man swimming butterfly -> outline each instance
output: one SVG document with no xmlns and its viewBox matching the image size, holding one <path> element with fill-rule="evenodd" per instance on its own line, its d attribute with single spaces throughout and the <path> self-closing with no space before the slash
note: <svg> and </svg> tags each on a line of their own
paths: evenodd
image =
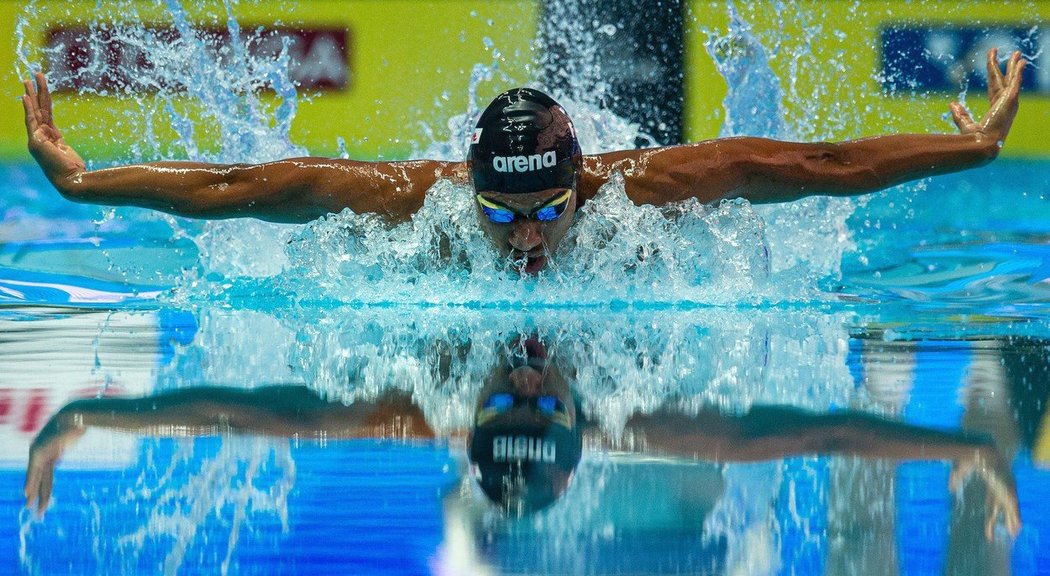
<svg viewBox="0 0 1050 576">
<path fill-rule="evenodd" d="M 987 55 L 989 110 L 979 122 L 957 101 L 949 106 L 959 134 L 886 135 L 836 143 L 797 143 L 750 137 L 725 138 L 683 145 L 582 155 L 573 125 L 563 108 L 541 91 L 521 87 L 501 94 L 483 112 L 474 131 L 467 159 L 461 162 L 423 160 L 372 162 L 322 158 L 295 158 L 254 165 L 163 161 L 88 171 L 82 158 L 65 142 L 53 119 L 51 98 L 43 73 L 25 81 L 24 107 L 29 150 L 55 188 L 68 200 L 118 206 L 133 205 L 193 218 L 251 217 L 273 222 L 302 223 L 348 208 L 356 213 L 375 213 L 392 222 L 404 221 L 421 208 L 427 191 L 440 179 L 472 185 L 479 224 L 497 250 L 529 275 L 542 270 L 570 227 L 577 209 L 595 196 L 601 186 L 616 173 L 622 174 L 627 197 L 636 204 L 662 205 L 694 197 L 705 204 L 738 197 L 753 203 L 787 202 L 813 195 L 849 196 L 873 192 L 908 181 L 984 165 L 998 156 L 1016 114 L 1025 60 L 1015 51 L 1001 71 L 994 48 Z"/>
</svg>

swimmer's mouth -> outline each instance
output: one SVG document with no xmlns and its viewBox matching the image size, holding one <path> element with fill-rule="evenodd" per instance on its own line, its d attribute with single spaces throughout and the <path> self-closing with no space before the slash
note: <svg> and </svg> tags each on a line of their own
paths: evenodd
<svg viewBox="0 0 1050 576">
<path fill-rule="evenodd" d="M 514 262 L 514 266 L 526 274 L 535 274 L 544 268 L 547 263 L 547 252 L 542 246 L 525 252 L 514 249 L 510 254 L 510 259 Z"/>
</svg>

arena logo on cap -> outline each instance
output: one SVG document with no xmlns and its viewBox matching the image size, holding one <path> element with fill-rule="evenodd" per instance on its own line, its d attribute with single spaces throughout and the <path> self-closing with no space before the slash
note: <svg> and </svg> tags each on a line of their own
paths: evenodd
<svg viewBox="0 0 1050 576">
<path fill-rule="evenodd" d="M 541 154 L 535 154 L 527 156 L 495 156 L 493 159 L 493 168 L 498 172 L 504 173 L 513 172 L 525 172 L 538 170 L 544 168 L 554 167 L 557 163 L 556 152 L 552 150 Z"/>
<path fill-rule="evenodd" d="M 494 462 L 518 461 L 529 461 L 551 463 L 556 461 L 556 445 L 554 441 L 545 439 L 526 436 L 496 436 L 493 441 L 493 458 Z"/>
</svg>

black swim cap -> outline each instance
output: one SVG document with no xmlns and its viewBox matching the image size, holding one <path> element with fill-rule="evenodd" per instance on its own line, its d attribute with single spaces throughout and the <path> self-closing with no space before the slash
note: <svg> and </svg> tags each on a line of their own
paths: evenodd
<svg viewBox="0 0 1050 576">
<path fill-rule="evenodd" d="M 582 456 L 582 436 L 577 428 L 569 429 L 556 423 L 545 426 L 497 425 L 478 426 L 473 431 L 468 454 L 478 473 L 476 480 L 486 496 L 509 515 L 518 517 L 544 509 L 557 500 L 567 488 L 571 477 Z"/>
<path fill-rule="evenodd" d="M 537 90 L 526 88 L 516 88 L 497 96 L 480 117 L 472 137 L 467 157 L 475 190 L 505 193 L 527 193 L 556 188 L 575 188 L 576 176 L 582 162 L 582 154 L 573 124 L 563 108 L 549 96 Z"/>
</svg>

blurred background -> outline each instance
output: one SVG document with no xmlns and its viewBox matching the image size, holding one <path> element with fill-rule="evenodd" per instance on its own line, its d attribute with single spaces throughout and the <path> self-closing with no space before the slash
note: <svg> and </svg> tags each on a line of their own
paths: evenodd
<svg viewBox="0 0 1050 576">
<path fill-rule="evenodd" d="M 214 30 L 216 51 L 228 45 L 228 16 L 235 18 L 256 57 L 278 56 L 284 44 L 297 106 L 288 136 L 316 156 L 346 154 L 359 159 L 403 158 L 425 151 L 430 143 L 450 137 L 449 118 L 485 106 L 488 98 L 514 85 L 534 84 L 578 100 L 587 100 L 641 126 L 640 145 L 701 140 L 718 136 L 727 121 L 722 104 L 727 95 L 727 79 L 718 69 L 718 59 L 764 57 L 781 82 L 783 116 L 797 128 L 784 136 L 801 139 L 854 137 L 879 133 L 953 129 L 946 115 L 948 102 L 963 94 L 976 112 L 983 112 L 983 55 L 989 46 L 1016 46 L 1032 58 L 1050 48 L 1050 2 L 980 1 L 952 3 L 903 0 L 748 2 L 673 0 L 622 3 L 585 1 L 559 3 L 519 0 L 265 1 L 190 2 L 181 7 L 195 27 Z M 88 33 L 101 25 L 118 27 L 124 18 L 147 23 L 161 34 L 177 34 L 171 11 L 153 2 L 119 2 L 115 14 L 106 14 L 106 3 L 87 1 L 40 2 L 0 1 L 0 34 L 11 41 L 0 57 L 3 98 L 0 114 L 0 162 L 26 160 L 17 75 L 43 64 L 56 86 L 57 119 L 73 143 L 89 142 L 92 158 L 101 162 L 187 154 L 169 144 L 179 139 L 170 123 L 152 121 L 150 92 L 177 92 L 180 87 L 147 85 L 136 81 L 156 56 L 116 37 Z M 1046 133 L 1050 120 L 1050 68 L 1037 65 L 1028 68 L 1022 110 L 1005 152 L 1009 156 L 1046 156 L 1050 151 Z M 275 108 L 288 100 L 288 87 L 257 84 L 261 101 Z M 729 31 L 734 14 L 739 12 L 739 26 L 762 44 L 765 54 L 755 55 Z M 203 86 L 225 82 L 221 74 L 202 69 L 194 80 Z M 208 147 L 208 122 L 188 112 L 199 124 L 194 140 Z M 193 107 L 177 98 L 164 104 Z"/>
</svg>

